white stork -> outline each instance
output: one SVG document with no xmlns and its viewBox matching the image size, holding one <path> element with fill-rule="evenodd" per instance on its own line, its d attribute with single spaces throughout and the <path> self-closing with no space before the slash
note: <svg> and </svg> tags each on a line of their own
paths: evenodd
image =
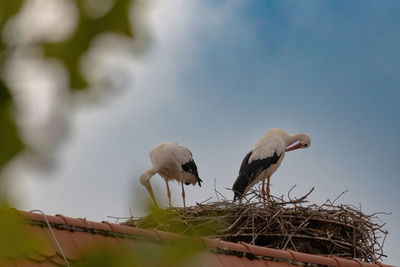
<svg viewBox="0 0 400 267">
<path fill-rule="evenodd" d="M 244 158 L 239 171 L 239 175 L 236 180 L 233 186 L 234 196 L 234 201 L 237 199 L 241 200 L 248 190 L 253 187 L 257 183 L 262 181 L 262 193 L 265 204 L 265 180 L 267 177 L 267 187 L 266 191 L 268 199 L 270 195 L 270 177 L 279 167 L 285 155 L 285 152 L 301 148 L 305 149 L 309 147 L 311 143 L 310 137 L 305 134 L 301 134 L 288 135 L 285 131 L 276 128 L 269 131 L 261 138 L 257 142 L 248 154 Z M 291 147 L 288 147 L 296 142 L 299 142 Z"/>
<path fill-rule="evenodd" d="M 166 181 L 167 193 L 169 201 L 169 205 L 171 208 L 171 194 L 168 183 L 171 180 L 175 180 L 181 183 L 182 189 L 182 195 L 184 207 L 186 207 L 185 198 L 185 193 L 183 183 L 187 185 L 191 184 L 194 186 L 197 182 L 201 187 L 201 180 L 198 175 L 197 167 L 192 157 L 192 153 L 186 148 L 175 142 L 165 142 L 167 143 L 162 143 L 152 148 L 149 154 L 152 164 L 152 168 L 141 174 L 140 179 L 141 184 L 146 187 L 157 208 L 158 206 L 154 196 L 150 182 L 151 177 L 157 173 Z"/>
</svg>

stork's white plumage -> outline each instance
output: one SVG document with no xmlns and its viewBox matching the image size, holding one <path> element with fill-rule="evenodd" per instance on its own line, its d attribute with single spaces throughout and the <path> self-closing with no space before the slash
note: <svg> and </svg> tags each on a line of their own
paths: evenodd
<svg viewBox="0 0 400 267">
<path fill-rule="evenodd" d="M 183 183 L 187 185 L 191 184 L 194 185 L 198 183 L 200 187 L 202 181 L 199 177 L 197 167 L 193 159 L 192 154 L 188 149 L 175 142 L 167 142 L 158 145 L 151 149 L 149 154 L 152 164 L 152 168 L 143 173 L 140 177 L 141 184 L 145 186 L 149 192 L 156 206 L 158 206 L 153 193 L 150 182 L 151 177 L 157 173 L 165 180 L 169 202 L 169 206 L 171 207 L 171 195 L 168 183 L 171 180 L 175 180 L 181 183 L 183 203 L 186 207 L 185 198 L 185 193 Z"/>
<path fill-rule="evenodd" d="M 305 134 L 299 134 L 289 135 L 284 131 L 280 129 L 272 129 L 266 133 L 263 137 L 259 139 L 255 145 L 245 157 L 241 165 L 238 176 L 233 186 L 234 196 L 234 200 L 238 199 L 240 200 L 246 193 L 251 188 L 257 183 L 261 181 L 263 182 L 262 189 L 263 197 L 265 203 L 265 180 L 267 177 L 267 190 L 266 188 L 267 197 L 269 198 L 270 189 L 269 188 L 271 175 L 278 169 L 285 155 L 285 152 L 301 148 L 308 148 L 311 143 L 310 137 Z M 291 147 L 288 147 L 296 142 L 299 142 Z"/>
</svg>

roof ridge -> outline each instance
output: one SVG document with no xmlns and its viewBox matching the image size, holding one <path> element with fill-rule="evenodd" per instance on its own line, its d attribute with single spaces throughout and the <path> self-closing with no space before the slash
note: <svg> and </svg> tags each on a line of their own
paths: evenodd
<svg viewBox="0 0 400 267">
<path fill-rule="evenodd" d="M 90 227 L 86 227 L 71 225 L 63 223 L 59 223 L 49 222 L 50 226 L 55 229 L 62 230 L 64 230 L 73 232 L 77 231 L 81 232 L 85 232 L 93 234 L 99 234 L 105 236 L 117 237 L 124 238 L 128 238 L 137 240 L 150 241 L 159 241 L 159 239 L 157 238 L 147 237 L 140 235 L 129 233 L 123 233 L 110 230 L 99 229 Z M 46 228 L 48 228 L 48 224 L 42 221 L 30 220 L 29 220 L 29 224 Z"/>
</svg>

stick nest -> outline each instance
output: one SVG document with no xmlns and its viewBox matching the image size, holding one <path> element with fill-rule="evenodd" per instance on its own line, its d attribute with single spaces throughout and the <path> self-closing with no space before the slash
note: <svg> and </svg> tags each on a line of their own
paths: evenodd
<svg viewBox="0 0 400 267">
<path fill-rule="evenodd" d="M 154 211 L 146 217 L 136 219 L 132 218 L 123 224 L 146 229 L 155 229 L 182 234 L 204 236 L 232 242 L 243 241 L 255 245 L 279 249 L 291 249 L 295 251 L 320 255 L 332 255 L 345 258 L 357 258 L 367 262 L 375 262 L 384 257 L 383 246 L 387 233 L 383 228 L 385 224 L 380 221 L 376 213 L 368 215 L 361 212 L 361 208 L 357 208 L 351 205 L 335 205 L 334 203 L 342 194 L 332 202 L 328 200 L 321 205 L 311 204 L 306 205 L 308 196 L 313 190 L 298 199 L 290 199 L 290 190 L 288 196 L 289 200 L 272 196 L 265 206 L 261 196 L 257 191 L 253 191 L 247 195 L 245 203 L 233 203 L 224 199 L 217 202 L 199 203 L 195 206 Z"/>
</svg>

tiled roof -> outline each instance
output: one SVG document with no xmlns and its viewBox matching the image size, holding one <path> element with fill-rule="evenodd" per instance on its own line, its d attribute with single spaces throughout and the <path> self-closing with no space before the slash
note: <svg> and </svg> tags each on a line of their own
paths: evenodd
<svg viewBox="0 0 400 267">
<path fill-rule="evenodd" d="M 62 215 L 50 216 L 32 212 L 16 211 L 28 222 L 27 228 L 43 238 L 44 244 L 39 251 L 34 251 L 21 258 L 15 257 L 7 259 L 6 266 L 20 267 L 25 266 L 65 266 L 67 261 L 71 264 L 84 258 L 88 247 L 95 248 L 111 248 L 124 249 L 137 245 L 155 246 L 162 247 L 166 242 L 183 237 L 176 234 L 154 230 L 146 230 L 105 222 L 98 223 L 84 219 L 77 219 L 66 217 Z M 271 267 L 326 266 L 349 267 L 390 267 L 380 263 L 375 264 L 365 263 L 357 261 L 334 257 L 327 257 L 301 253 L 290 250 L 280 250 L 251 245 L 246 243 L 234 243 L 206 238 L 197 238 L 198 243 L 205 249 L 196 258 L 190 266 L 222 266 L 266 266 Z M 46 219 L 51 227 L 50 231 Z"/>
</svg>

